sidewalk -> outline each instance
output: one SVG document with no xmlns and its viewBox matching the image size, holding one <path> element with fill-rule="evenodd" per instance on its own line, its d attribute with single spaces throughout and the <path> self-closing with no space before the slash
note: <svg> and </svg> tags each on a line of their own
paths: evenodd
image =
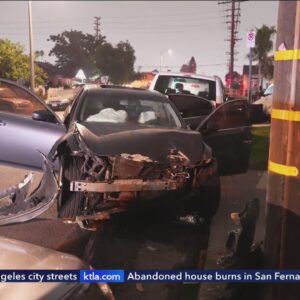
<svg viewBox="0 0 300 300">
<path fill-rule="evenodd" d="M 222 178 L 222 197 L 219 209 L 212 222 L 210 230 L 210 236 L 207 251 L 204 269 L 221 269 L 217 264 L 217 260 L 226 253 L 225 245 L 229 231 L 236 227 L 229 218 L 230 212 L 240 212 L 244 207 L 245 203 L 255 198 L 260 198 L 260 213 L 256 228 L 255 242 L 263 240 L 264 234 L 265 201 L 266 197 L 267 173 L 266 171 L 259 171 L 251 170 L 246 173 L 235 176 L 227 176 Z M 221 295 L 226 284 L 208 283 L 202 283 L 200 289 L 198 296 L 198 300 L 216 300 Z"/>
</svg>

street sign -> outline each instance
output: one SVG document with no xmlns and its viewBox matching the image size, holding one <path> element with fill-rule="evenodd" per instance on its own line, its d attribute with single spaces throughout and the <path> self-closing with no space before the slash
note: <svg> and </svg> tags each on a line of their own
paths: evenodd
<svg viewBox="0 0 300 300">
<path fill-rule="evenodd" d="M 255 41 L 256 33 L 255 31 L 251 31 L 247 33 L 247 48 L 254 48 L 255 46 Z"/>
</svg>

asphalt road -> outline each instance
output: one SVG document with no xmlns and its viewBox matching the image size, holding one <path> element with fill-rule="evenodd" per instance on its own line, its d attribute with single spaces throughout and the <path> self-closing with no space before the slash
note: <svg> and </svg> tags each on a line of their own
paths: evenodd
<svg viewBox="0 0 300 300">
<path fill-rule="evenodd" d="M 203 254 L 207 247 L 209 232 L 209 226 L 205 225 L 197 226 L 191 226 L 178 224 L 171 221 L 166 210 L 156 208 L 148 209 L 143 212 L 134 212 L 121 215 L 107 222 L 99 232 L 93 233 L 81 230 L 77 225 L 64 224 L 56 219 L 56 207 L 54 206 L 39 218 L 25 223 L 0 227 L 0 235 L 21 240 L 46 247 L 75 254 L 91 264 L 94 268 L 105 269 L 169 269 L 202 267 L 204 263 Z M 126 283 L 111 285 L 117 299 L 136 299 L 140 300 L 157 299 L 163 300 L 190 299 L 197 299 L 198 285 L 168 284 L 164 283 L 139 285 Z M 0 190 L 17 183 L 22 180 L 29 171 L 0 166 Z M 38 184 L 41 174 L 36 172 L 34 185 Z"/>
</svg>

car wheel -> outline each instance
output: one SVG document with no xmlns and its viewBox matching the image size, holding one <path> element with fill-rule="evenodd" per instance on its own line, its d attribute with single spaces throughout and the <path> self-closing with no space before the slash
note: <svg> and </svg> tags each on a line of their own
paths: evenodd
<svg viewBox="0 0 300 300">
<path fill-rule="evenodd" d="M 190 200 L 186 204 L 186 213 L 190 214 L 197 213 L 198 216 L 206 220 L 206 221 L 210 221 L 217 211 L 219 206 L 221 195 L 221 187 L 219 175 L 215 175 L 208 179 L 205 183 L 200 189 L 196 191 Z"/>
<path fill-rule="evenodd" d="M 70 191 L 70 182 L 76 180 L 81 180 L 81 167 L 83 162 L 82 159 L 73 157 L 68 157 L 66 158 L 62 158 L 61 163 L 60 171 L 60 175 L 61 191 L 58 200 L 58 216 L 61 218 L 73 218 L 76 216 L 81 215 L 82 210 L 83 206 L 83 200 L 84 198 L 83 193 Z"/>
</svg>

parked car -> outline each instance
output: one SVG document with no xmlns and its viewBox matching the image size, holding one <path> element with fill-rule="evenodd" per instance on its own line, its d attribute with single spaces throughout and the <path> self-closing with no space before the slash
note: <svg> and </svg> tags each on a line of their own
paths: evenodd
<svg viewBox="0 0 300 300">
<path fill-rule="evenodd" d="M 146 90 L 107 86 L 97 87 L 86 86 L 78 93 L 73 102 L 66 110 L 63 124 L 50 108 L 30 92 L 12 82 L 0 80 L 0 87 L 23 89 L 25 100 L 40 103 L 44 109 L 37 111 L 32 111 L 32 115 L 20 115 L 0 110 L 0 137 L 2 144 L 0 151 L 0 162 L 40 169 L 44 166 L 44 175 L 40 185 L 31 195 L 19 194 L 24 195 L 22 200 L 14 201 L 0 211 L 0 224 L 25 221 L 36 216 L 48 208 L 58 198 L 58 216 L 69 222 L 75 222 L 85 228 L 93 228 L 99 220 L 107 218 L 112 214 L 128 209 L 132 203 L 138 204 L 151 199 L 158 199 L 171 195 L 170 208 L 177 202 L 173 199 L 187 200 L 187 207 L 193 207 L 203 216 L 211 218 L 216 211 L 220 198 L 220 183 L 219 176 L 247 172 L 250 152 L 251 133 L 249 125 L 248 103 L 244 100 L 228 101 L 212 111 L 208 106 L 207 100 L 188 94 L 190 107 L 184 111 L 180 103 L 186 103 L 187 95 L 181 94 L 170 95 L 170 99 L 160 93 Z M 196 112 L 195 107 L 199 107 L 199 124 L 192 131 L 184 120 L 191 121 L 191 111 Z"/>
<path fill-rule="evenodd" d="M 91 269 L 88 265 L 76 257 L 71 255 L 28 243 L 4 237 L 0 237 L 0 266 L 1 270 L 70 270 Z M 68 299 L 72 300 L 97 299 L 105 299 L 109 300 L 114 299 L 112 292 L 107 284 L 85 284 L 77 282 L 49 282 L 45 283 L 33 282 L 21 283 L 23 282 L 5 282 L 1 276 L 1 280 L 0 299 L 20 299 L 24 300 L 41 299 Z"/>
<path fill-rule="evenodd" d="M 273 90 L 273 84 L 270 84 L 264 92 L 263 96 L 259 99 L 254 102 L 253 104 L 257 104 L 255 105 L 262 104 L 263 106 L 263 110 L 265 115 L 270 119 L 272 108 Z"/>
<path fill-rule="evenodd" d="M 71 103 L 69 99 L 66 98 L 64 99 L 47 100 L 46 103 L 46 104 L 51 107 L 54 111 L 61 111 L 65 110 L 70 103 Z"/>
<path fill-rule="evenodd" d="M 225 102 L 224 87 L 221 79 L 217 76 L 207 76 L 196 74 L 188 73 L 184 73 L 162 72 L 156 74 L 151 83 L 149 89 L 158 91 L 164 94 L 177 93 L 191 94 L 205 98 L 211 101 L 216 106 Z"/>
</svg>

